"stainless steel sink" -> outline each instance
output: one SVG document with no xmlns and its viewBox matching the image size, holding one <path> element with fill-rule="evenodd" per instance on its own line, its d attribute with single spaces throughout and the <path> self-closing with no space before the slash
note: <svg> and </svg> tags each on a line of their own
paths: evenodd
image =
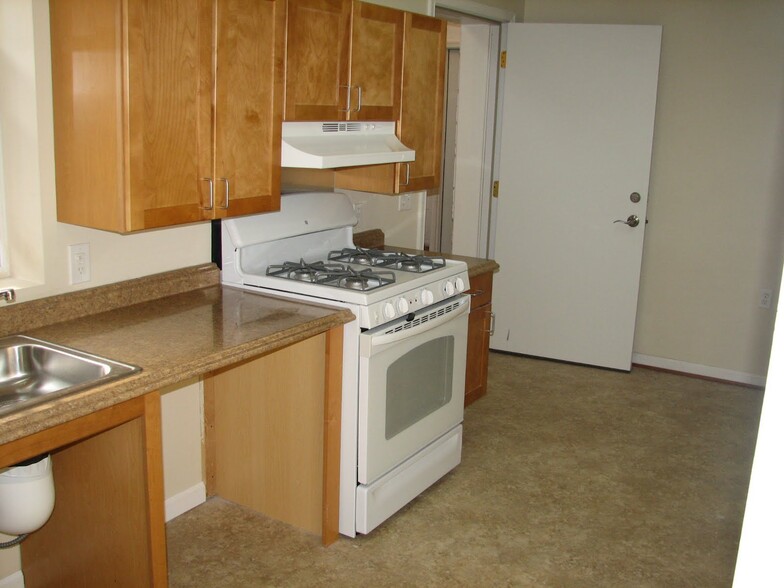
<svg viewBox="0 0 784 588">
<path fill-rule="evenodd" d="M 26 336 L 8 336 L 0 339 L 0 415 L 7 414 L 50 399 L 101 384 L 139 372 L 141 368 Z"/>
</svg>

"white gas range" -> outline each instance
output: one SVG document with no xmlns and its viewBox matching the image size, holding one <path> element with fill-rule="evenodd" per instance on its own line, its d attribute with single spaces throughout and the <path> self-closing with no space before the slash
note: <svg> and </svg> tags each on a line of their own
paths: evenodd
<svg viewBox="0 0 784 588">
<path fill-rule="evenodd" d="M 354 248 L 352 227 L 358 222 L 350 199 L 343 194 L 311 192 L 283 195 L 280 212 L 221 221 L 222 283 L 250 290 L 349 308 L 358 319 L 344 327 L 340 502 L 340 533 L 350 536 L 370 531 L 460 463 L 469 297 L 463 293 L 468 287 L 467 265 L 461 261 Z"/>
</svg>

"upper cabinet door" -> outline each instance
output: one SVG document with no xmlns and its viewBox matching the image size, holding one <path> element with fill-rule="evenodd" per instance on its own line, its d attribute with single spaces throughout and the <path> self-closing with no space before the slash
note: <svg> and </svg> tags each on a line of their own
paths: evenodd
<svg viewBox="0 0 784 588">
<path fill-rule="evenodd" d="M 214 178 L 214 217 L 223 217 L 280 209 L 280 161 L 283 79 L 285 4 L 284 0 L 217 0 L 217 28 L 214 127 L 214 171 L 204 175 Z"/>
<path fill-rule="evenodd" d="M 125 231 L 140 230 L 202 220 L 204 213 L 198 179 L 203 172 L 205 159 L 210 157 L 209 143 L 203 143 L 210 135 L 210 119 L 200 111 L 200 97 L 210 97 L 211 63 L 210 51 L 213 17 L 210 0 L 193 3 L 184 3 L 173 0 L 136 0 L 127 3 L 127 125 L 125 132 L 127 139 L 126 210 Z"/>
<path fill-rule="evenodd" d="M 350 99 L 348 65 L 351 6 L 351 0 L 288 0 L 285 83 L 286 91 L 284 118 L 288 121 L 309 121 L 342 120 L 347 119 L 348 103 Z"/>
<path fill-rule="evenodd" d="M 433 189 L 440 186 L 441 172 L 446 44 L 446 21 L 416 14 L 406 13 L 401 108 L 399 135 L 401 142 L 415 150 L 416 158 L 414 162 L 399 165 L 397 193 Z"/>
<path fill-rule="evenodd" d="M 355 0 L 352 13 L 350 73 L 351 97 L 350 120 L 397 120 L 400 112 L 400 96 L 402 71 L 404 12 Z"/>
</svg>

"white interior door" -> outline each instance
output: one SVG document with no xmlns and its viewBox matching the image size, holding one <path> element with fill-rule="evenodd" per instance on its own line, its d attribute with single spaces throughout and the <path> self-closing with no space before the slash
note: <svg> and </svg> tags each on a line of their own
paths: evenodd
<svg viewBox="0 0 784 588">
<path fill-rule="evenodd" d="M 508 32 L 500 157 L 500 181 L 494 254 L 502 269 L 495 277 L 493 298 L 496 326 L 490 348 L 619 369 L 630 370 L 646 213 L 660 51 L 661 27 L 655 26 L 536 24 L 512 24 Z M 622 222 L 635 215 L 640 221 L 636 226 Z"/>
</svg>

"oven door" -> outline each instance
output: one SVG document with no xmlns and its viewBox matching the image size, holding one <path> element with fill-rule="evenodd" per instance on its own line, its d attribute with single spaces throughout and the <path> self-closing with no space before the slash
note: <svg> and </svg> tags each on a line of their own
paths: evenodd
<svg viewBox="0 0 784 588">
<path fill-rule="evenodd" d="M 423 448 L 462 421 L 463 416 L 469 297 L 461 294 L 403 318 L 360 334 L 358 479 L 361 484 L 369 484 Z"/>
</svg>

